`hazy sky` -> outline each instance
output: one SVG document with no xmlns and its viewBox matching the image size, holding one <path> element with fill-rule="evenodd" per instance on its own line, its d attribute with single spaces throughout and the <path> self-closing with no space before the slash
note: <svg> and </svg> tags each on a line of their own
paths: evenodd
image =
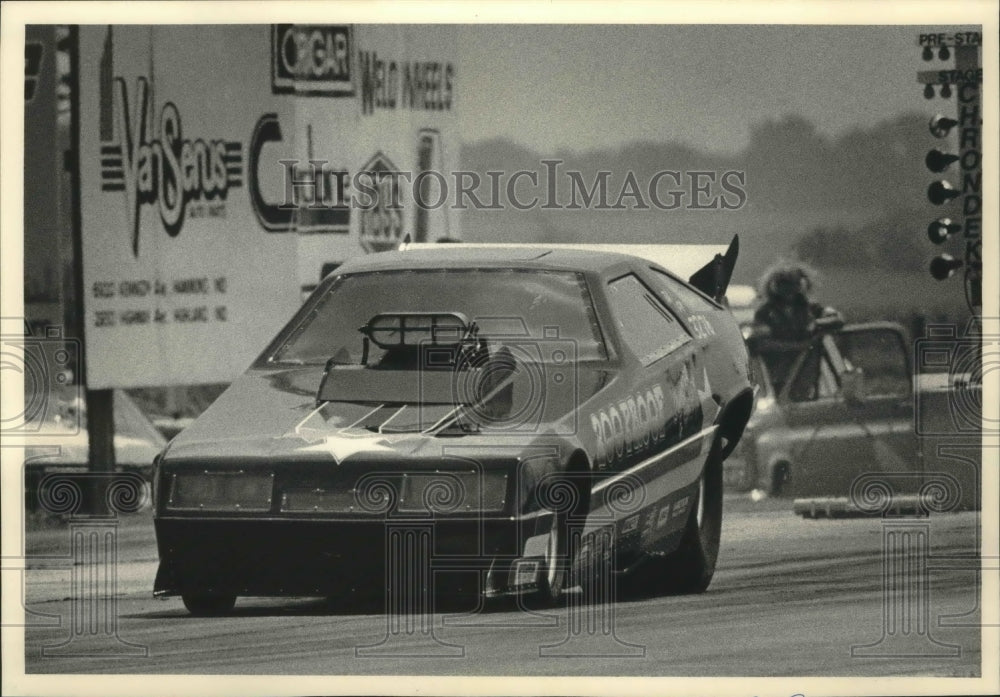
<svg viewBox="0 0 1000 697">
<path fill-rule="evenodd" d="M 953 113 L 955 100 L 925 100 L 916 79 L 916 71 L 953 67 L 955 60 L 924 62 L 916 42 L 918 33 L 933 28 L 913 26 L 849 26 L 615 25 L 465 26 L 461 34 L 461 118 L 463 139 L 471 141 L 503 135 L 544 152 L 616 145 L 633 140 L 673 140 L 720 152 L 733 152 L 745 146 L 753 123 L 795 112 L 809 118 L 824 134 L 836 134 L 855 127 L 864 127 L 907 111 Z"/>
</svg>

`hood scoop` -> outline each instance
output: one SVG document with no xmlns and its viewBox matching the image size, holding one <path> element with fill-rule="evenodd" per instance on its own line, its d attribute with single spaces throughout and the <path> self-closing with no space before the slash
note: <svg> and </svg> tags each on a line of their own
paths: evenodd
<svg viewBox="0 0 1000 697">
<path fill-rule="evenodd" d="M 325 373 L 317 394 L 317 402 L 344 402 L 403 405 L 430 404 L 466 405 L 471 403 L 471 394 L 463 397 L 462 390 L 456 389 L 455 373 L 451 371 L 383 370 L 357 366 L 336 366 Z"/>
<path fill-rule="evenodd" d="M 337 404 L 369 404 L 376 407 L 353 426 L 378 433 L 449 430 L 452 426 L 463 432 L 478 430 L 477 424 L 481 419 L 496 420 L 511 412 L 515 381 L 528 377 L 516 364 L 509 351 L 503 349 L 491 355 L 482 353 L 482 365 L 466 364 L 443 369 L 403 370 L 329 364 L 317 393 L 317 406 L 335 408 Z M 522 389 L 526 396 L 532 391 Z"/>
</svg>

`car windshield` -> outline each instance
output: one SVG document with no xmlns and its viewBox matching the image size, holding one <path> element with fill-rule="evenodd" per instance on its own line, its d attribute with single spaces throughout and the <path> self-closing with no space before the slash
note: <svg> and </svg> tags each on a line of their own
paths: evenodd
<svg viewBox="0 0 1000 697">
<path fill-rule="evenodd" d="M 573 342 L 577 360 L 605 360 L 606 352 L 583 274 L 548 270 L 497 268 L 464 268 L 443 270 L 399 270 L 351 274 L 338 277 L 284 341 L 269 357 L 270 362 L 306 364 L 322 364 L 331 358 L 339 364 L 361 363 L 364 356 L 363 334 L 359 331 L 371 318 L 382 313 L 459 313 L 475 324 L 479 338 L 502 344 L 505 340 L 520 343 L 553 340 Z M 369 345 L 369 360 L 378 358 L 379 348 Z"/>
</svg>

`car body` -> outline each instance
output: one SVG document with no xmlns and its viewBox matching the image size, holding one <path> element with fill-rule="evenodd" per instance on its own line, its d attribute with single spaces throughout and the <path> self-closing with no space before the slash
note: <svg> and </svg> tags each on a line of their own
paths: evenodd
<svg viewBox="0 0 1000 697">
<path fill-rule="evenodd" d="M 767 352 L 750 341 L 752 366 L 758 383 L 757 407 L 733 456 L 725 462 L 727 488 L 803 500 L 840 498 L 841 507 L 856 509 L 865 486 L 877 486 L 897 497 L 925 492 L 932 480 L 953 489 L 956 506 L 973 507 L 979 477 L 974 465 L 944 456 L 938 445 L 957 442 L 955 426 L 948 424 L 952 395 L 944 384 L 914 373 L 910 340 L 902 326 L 889 321 L 838 326 L 817 333 L 796 351 L 786 352 L 782 359 L 790 365 L 786 383 L 777 387 L 772 381 Z"/>
<path fill-rule="evenodd" d="M 649 260 L 621 254 L 553 248 L 487 249 L 448 245 L 435 249 L 379 253 L 347 262 L 326 278 L 255 363 L 157 458 L 155 523 L 160 557 L 155 593 L 181 596 L 192 613 L 225 612 L 238 595 L 340 595 L 360 586 L 395 587 L 393 543 L 429 534 L 423 560 L 441 586 L 451 577 L 472 578 L 472 591 L 486 595 L 531 594 L 554 600 L 568 583 L 587 583 L 594 564 L 608 562 L 621 572 L 657 555 L 676 567 L 657 581 L 702 591 L 712 577 L 721 521 L 722 461 L 735 446 L 753 407 L 747 355 L 739 328 L 721 304 Z M 612 545 L 596 545 L 599 535 L 612 535 Z"/>
</svg>

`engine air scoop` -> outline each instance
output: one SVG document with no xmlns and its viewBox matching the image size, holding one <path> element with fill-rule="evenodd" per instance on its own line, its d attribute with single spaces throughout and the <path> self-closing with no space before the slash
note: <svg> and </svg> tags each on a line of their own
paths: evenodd
<svg viewBox="0 0 1000 697">
<path fill-rule="evenodd" d="M 365 342 L 361 365 L 343 365 L 330 360 L 317 394 L 317 402 L 335 401 L 368 402 L 387 404 L 444 404 L 462 406 L 491 404 L 497 410 L 510 400 L 510 381 L 515 371 L 514 361 L 508 350 L 502 347 L 492 351 L 485 340 L 480 338 L 477 325 L 458 312 L 388 312 L 375 315 L 360 329 Z M 381 350 L 381 355 L 370 361 L 369 341 Z"/>
<path fill-rule="evenodd" d="M 392 312 L 375 315 L 359 330 L 378 347 L 387 350 L 404 347 L 414 348 L 432 346 L 456 347 L 467 341 L 473 326 L 465 316 L 456 312 Z"/>
<path fill-rule="evenodd" d="M 405 370 L 393 371 L 372 369 L 361 366 L 337 366 L 325 373 L 317 395 L 317 402 L 361 402 L 385 404 L 449 404 L 457 406 L 469 402 L 456 388 L 454 371 L 413 371 Z"/>
</svg>

